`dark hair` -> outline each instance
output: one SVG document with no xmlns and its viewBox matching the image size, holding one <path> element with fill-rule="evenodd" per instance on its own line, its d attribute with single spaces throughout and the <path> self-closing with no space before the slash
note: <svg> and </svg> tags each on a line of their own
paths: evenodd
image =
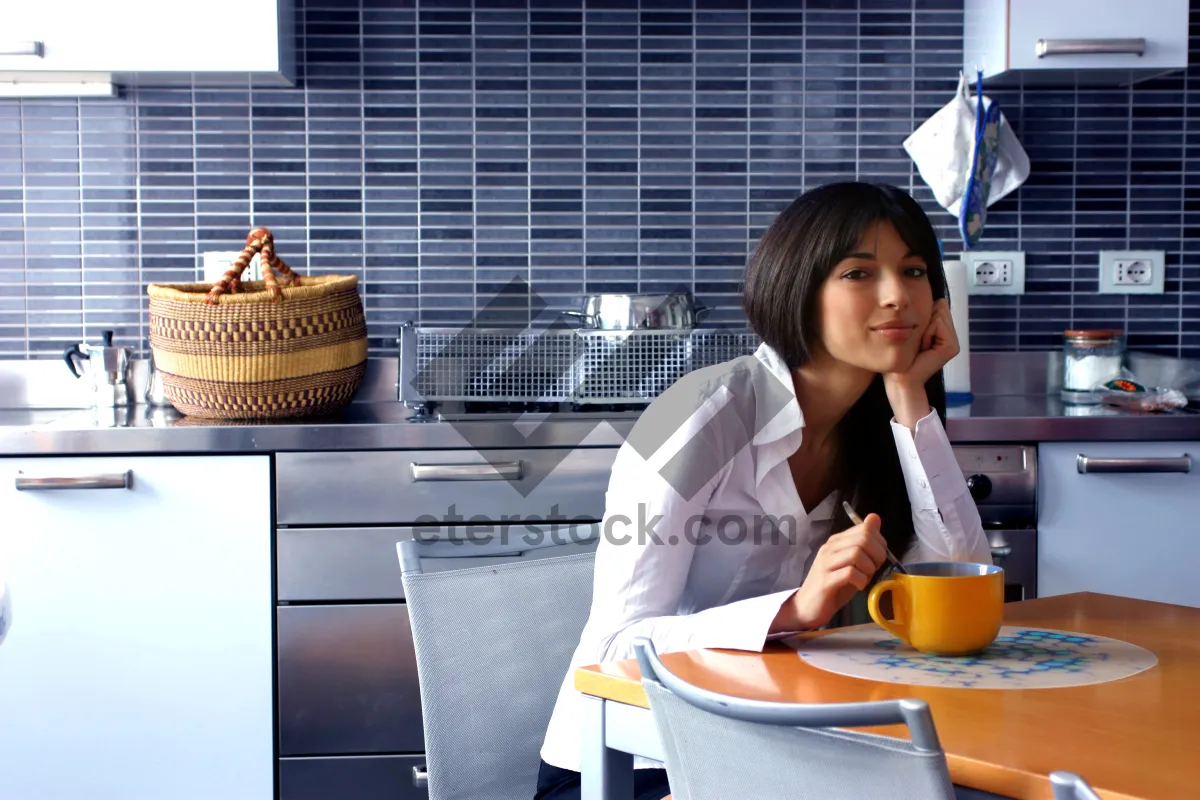
<svg viewBox="0 0 1200 800">
<path fill-rule="evenodd" d="M 890 222 L 907 245 L 925 261 L 934 300 L 946 296 L 945 277 L 936 234 L 921 206 L 905 192 L 892 186 L 857 182 L 827 184 L 804 193 L 778 214 L 761 237 L 747 264 L 742 300 L 748 322 L 757 335 L 780 355 L 791 370 L 810 361 L 813 343 L 819 340 L 817 308 L 819 289 L 835 265 L 855 250 L 870 226 L 882 221 Z M 902 557 L 915 539 L 911 508 L 890 423 L 893 413 L 879 375 L 841 421 L 837 429 L 839 444 L 835 464 L 837 500 L 833 528 L 840 531 L 851 525 L 840 505 L 847 497 L 862 516 L 873 511 L 882 517 L 882 534 L 893 552 Z M 929 402 L 945 423 L 945 391 L 941 370 L 925 384 Z"/>
</svg>

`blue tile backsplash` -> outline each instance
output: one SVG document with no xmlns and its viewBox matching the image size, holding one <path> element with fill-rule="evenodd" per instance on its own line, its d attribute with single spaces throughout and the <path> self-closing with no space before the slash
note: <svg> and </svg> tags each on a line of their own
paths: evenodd
<svg viewBox="0 0 1200 800">
<path fill-rule="evenodd" d="M 374 355 L 391 355 L 400 323 L 461 325 L 516 276 L 553 304 L 568 309 L 584 291 L 658 291 L 686 284 L 714 311 L 704 324 L 741 326 L 737 292 L 747 252 L 770 218 L 800 191 L 839 178 L 882 180 L 907 188 L 928 208 L 951 252 L 960 249 L 951 216 L 937 206 L 901 145 L 905 137 L 952 96 L 961 60 L 962 0 L 733 1 L 620 0 L 451 0 L 418 2 L 306 0 L 297 5 L 299 88 L 141 88 L 107 100 L 0 100 L 0 358 L 55 357 L 69 343 L 107 328 L 145 349 L 147 282 L 195 280 L 203 251 L 240 249 L 251 226 L 270 226 L 281 258 L 302 271 L 355 273 L 360 277 Z M 1027 253 L 1026 295 L 971 297 L 971 346 L 979 351 L 1057 348 L 1064 327 L 1124 326 L 1132 348 L 1200 357 L 1200 107 L 1191 105 L 1191 70 L 1134 87 L 990 89 L 1030 156 L 1033 175 L 1018 191 L 991 207 L 982 247 Z M 1097 260 L 1100 249 L 1163 249 L 1168 255 L 1163 295 L 1098 295 Z M 1200 16 L 1193 8 L 1192 61 L 1200 48 Z"/>
</svg>

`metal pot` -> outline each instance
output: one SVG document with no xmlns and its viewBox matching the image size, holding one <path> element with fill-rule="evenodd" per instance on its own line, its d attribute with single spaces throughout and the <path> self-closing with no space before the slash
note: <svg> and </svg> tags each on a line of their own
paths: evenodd
<svg viewBox="0 0 1200 800">
<path fill-rule="evenodd" d="M 685 291 L 666 294 L 597 294 L 584 296 L 580 311 L 566 311 L 568 315 L 581 318 L 583 328 L 602 330 L 667 329 L 692 329 L 712 308 L 696 303 L 691 292 Z"/>
</svg>

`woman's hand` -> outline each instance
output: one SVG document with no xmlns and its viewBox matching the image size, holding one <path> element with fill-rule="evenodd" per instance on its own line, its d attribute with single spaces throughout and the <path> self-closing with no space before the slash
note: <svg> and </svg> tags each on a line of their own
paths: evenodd
<svg viewBox="0 0 1200 800">
<path fill-rule="evenodd" d="M 913 363 L 905 372 L 884 373 L 885 389 L 897 421 L 910 429 L 915 427 L 916 423 L 931 412 L 924 385 L 960 351 L 959 341 L 953 326 L 948 300 L 943 298 L 936 301 L 930 321 L 921 337 L 920 349 Z"/>
<path fill-rule="evenodd" d="M 823 627 L 858 592 L 864 590 L 886 557 L 886 543 L 880 532 L 880 517 L 874 513 L 868 514 L 862 523 L 832 536 L 822 545 L 802 585 L 782 608 L 771 631 L 798 630 L 813 630 Z"/>
</svg>

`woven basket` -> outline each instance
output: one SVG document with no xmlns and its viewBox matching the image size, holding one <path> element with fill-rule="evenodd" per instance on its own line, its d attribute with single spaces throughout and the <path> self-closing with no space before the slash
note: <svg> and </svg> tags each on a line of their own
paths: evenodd
<svg viewBox="0 0 1200 800">
<path fill-rule="evenodd" d="M 273 237 L 269 229 L 259 227 L 249 233 L 245 249 L 217 284 L 149 284 L 150 344 L 167 399 L 183 414 L 208 419 L 256 419 L 296 417 L 337 412 L 351 401 L 364 376 L 367 358 L 367 335 L 363 307 L 355 276 L 302 276 L 295 273 L 275 254 Z M 241 282 L 240 276 L 255 254 L 259 252 L 264 280 Z"/>
</svg>

